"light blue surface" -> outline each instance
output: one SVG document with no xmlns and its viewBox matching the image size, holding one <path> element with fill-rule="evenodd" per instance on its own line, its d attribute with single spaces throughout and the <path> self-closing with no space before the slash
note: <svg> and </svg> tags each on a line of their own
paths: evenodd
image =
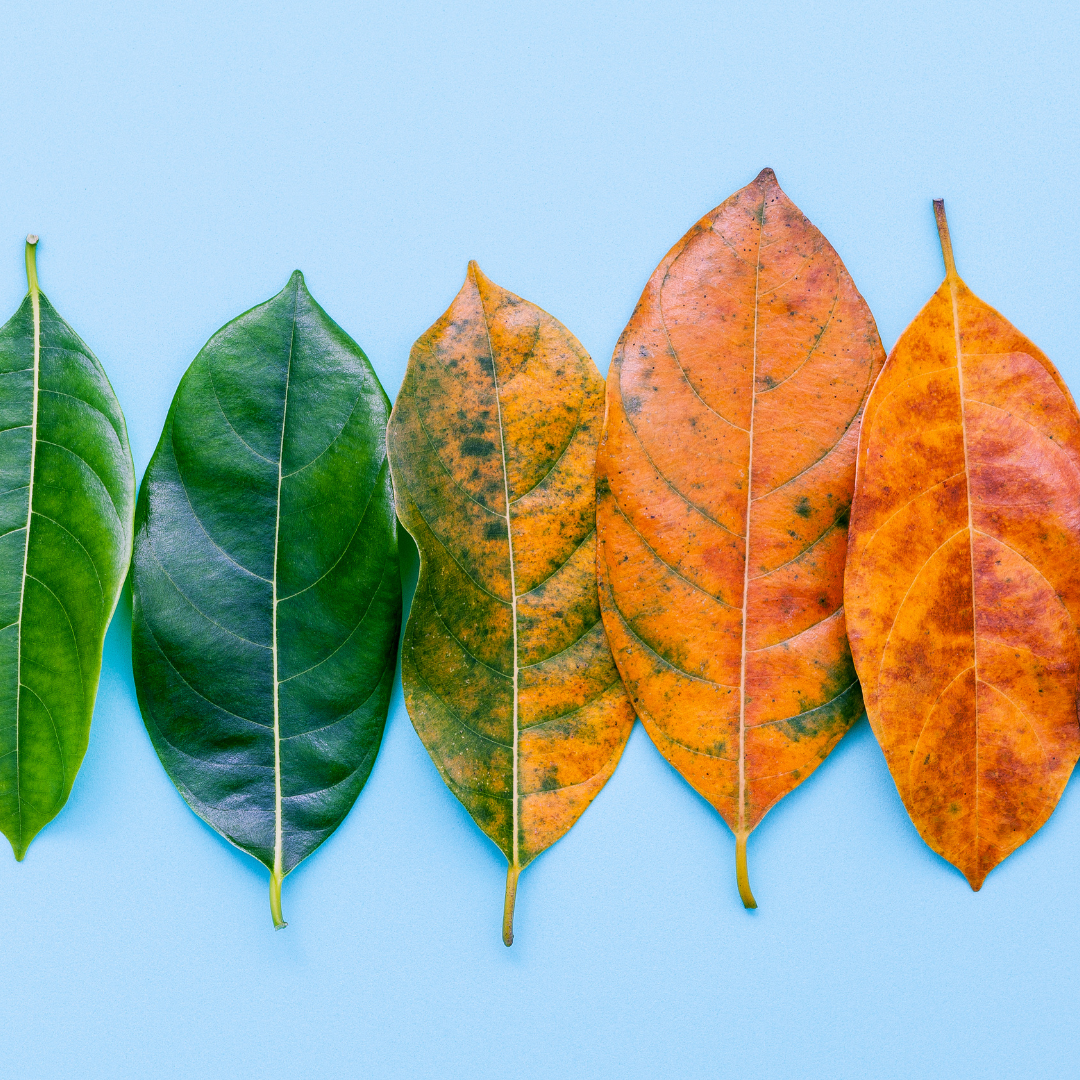
<svg viewBox="0 0 1080 1080">
<path fill-rule="evenodd" d="M 5 319 L 23 297 L 22 235 L 39 231 L 42 287 L 105 364 L 127 416 L 138 476 L 145 469 L 179 378 L 208 336 L 230 317 L 274 294 L 299 266 L 318 301 L 363 345 L 393 397 L 412 342 L 446 308 L 474 257 L 492 279 L 550 310 L 576 333 L 602 370 L 653 266 L 695 220 L 769 164 L 791 197 L 836 246 L 875 314 L 887 349 L 943 277 L 930 200 L 945 195 L 961 275 L 1054 358 L 1074 390 L 1079 389 L 1080 21 L 1075 4 L 610 2 L 323 4 L 189 0 L 176 4 L 9 3 L 0 26 L 0 308 Z M 627 1078 L 1054 1078 L 1080 1075 L 1080 797 L 1074 780 L 1046 828 L 991 875 L 980 895 L 923 844 L 909 822 L 864 719 L 814 776 L 770 814 L 749 843 L 757 913 L 744 913 L 735 890 L 733 838 L 720 820 L 660 758 L 639 726 L 613 779 L 576 827 L 522 876 L 513 949 L 499 942 L 504 864 L 443 785 L 395 696 L 383 752 L 346 824 L 285 883 L 286 932 L 272 932 L 265 872 L 193 817 L 162 772 L 138 716 L 130 670 L 128 599 L 111 628 L 90 748 L 69 805 L 18 864 L 0 852 L 0 990 L 5 1001 L 0 1076 L 20 1080 L 67 1078 Z"/>
</svg>

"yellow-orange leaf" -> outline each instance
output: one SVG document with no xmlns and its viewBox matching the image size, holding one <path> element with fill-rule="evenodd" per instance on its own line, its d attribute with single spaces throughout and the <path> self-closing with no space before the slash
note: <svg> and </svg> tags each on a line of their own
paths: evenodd
<svg viewBox="0 0 1080 1080">
<path fill-rule="evenodd" d="M 600 602 L 613 653 L 638 714 L 659 750 L 717 810 L 736 834 L 739 888 L 745 905 L 755 906 L 746 875 L 745 839 L 771 806 L 812 773 L 863 710 L 846 638 L 842 594 L 848 515 L 853 486 L 859 415 L 884 355 L 872 316 L 833 247 L 784 194 L 768 169 L 704 218 L 668 254 L 651 278 L 614 354 L 597 469 Z"/>
<path fill-rule="evenodd" d="M 464 285 L 446 313 L 415 344 L 388 428 L 388 450 L 399 517 L 419 546 L 421 570 L 401 651 L 405 700 L 414 726 L 447 784 L 509 861 L 503 938 L 509 946 L 518 871 L 568 831 L 613 773 L 635 719 L 611 657 L 596 601 L 594 469 L 605 383 L 590 358 L 570 332 L 546 312 L 490 282 L 472 262 Z"/>
<path fill-rule="evenodd" d="M 1067 388 L 1049 359 L 998 313 L 976 297 L 956 274 L 942 203 L 935 203 L 947 272 L 945 281 L 897 342 L 868 402 L 861 436 L 845 592 L 852 649 L 872 726 L 909 814 L 926 843 L 961 870 L 977 891 L 988 873 L 1046 822 L 1080 753 L 1076 703 L 1078 675 L 1077 620 L 1080 616 L 1080 418 Z"/>
</svg>

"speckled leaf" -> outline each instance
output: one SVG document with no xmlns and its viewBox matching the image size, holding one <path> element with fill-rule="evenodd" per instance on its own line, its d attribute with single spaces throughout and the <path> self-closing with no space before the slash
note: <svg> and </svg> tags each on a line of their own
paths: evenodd
<svg viewBox="0 0 1080 1080">
<path fill-rule="evenodd" d="M 1080 420 L 1069 391 L 1051 361 L 996 311 L 977 298 L 956 273 L 942 203 L 936 204 L 947 278 L 897 342 L 870 397 L 861 436 L 845 590 L 852 652 L 864 689 L 868 716 L 909 814 L 928 845 L 959 868 L 976 891 L 993 868 L 1035 832 L 1049 818 L 1080 754 L 1076 701 L 1080 657 L 1076 628 L 1080 615 Z"/>
<path fill-rule="evenodd" d="M 203 348 L 181 381 L 138 497 L 134 561 L 133 666 L 145 724 L 165 769 L 192 809 L 219 833 L 271 869 L 271 914 L 281 927 L 280 881 L 335 830 L 353 805 L 373 766 L 387 716 L 401 615 L 396 529 L 385 449 L 389 402 L 364 353 L 312 299 L 298 270 L 281 293 L 226 325 Z"/>
<path fill-rule="evenodd" d="M 780 189 L 769 168 L 692 228 L 656 269 L 616 349 L 608 385 L 606 421 L 597 460 L 600 601 L 614 656 L 638 714 L 659 750 L 719 812 L 736 835 L 737 878 L 744 905 L 754 907 L 746 866 L 746 837 L 772 806 L 812 773 L 863 710 L 846 637 L 841 592 L 860 412 L 884 356 L 873 318 L 835 250 Z"/>
<path fill-rule="evenodd" d="M 610 654 L 596 602 L 593 470 L 603 402 L 603 380 L 577 340 L 549 314 L 488 281 L 473 262 L 464 285 L 445 315 L 415 344 L 390 423 L 389 450 L 399 517 L 416 541 L 421 555 L 420 576 L 403 643 L 402 671 L 406 703 L 414 725 L 445 781 L 509 861 L 503 941 L 512 942 L 512 915 L 518 872 L 570 828 L 613 773 L 634 720 Z"/>
<path fill-rule="evenodd" d="M 25 246 L 30 291 L 17 312 L 0 330 L 0 750 L 0 826 L 21 861 L 33 837 L 64 807 L 86 750 L 102 660 L 103 641 L 127 572 L 131 551 L 135 481 L 124 418 L 102 366 L 37 287 L 34 236 Z"/>
</svg>

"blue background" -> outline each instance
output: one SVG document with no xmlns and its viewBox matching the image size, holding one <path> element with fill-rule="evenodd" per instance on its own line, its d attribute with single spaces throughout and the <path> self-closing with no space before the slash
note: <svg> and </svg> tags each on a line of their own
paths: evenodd
<svg viewBox="0 0 1080 1080">
<path fill-rule="evenodd" d="M 24 293 L 22 235 L 39 231 L 42 288 L 104 362 L 126 413 L 138 476 L 148 463 L 178 379 L 208 336 L 229 318 L 278 291 L 296 266 L 327 311 L 362 344 L 393 397 L 413 341 L 446 308 L 474 257 L 491 278 L 554 313 L 578 336 L 602 370 L 652 268 L 695 220 L 769 164 L 788 193 L 841 253 L 890 347 L 943 276 L 930 198 L 945 195 L 961 275 L 1054 358 L 1075 391 L 1079 389 L 1080 16 L 1074 3 L 836 2 L 490 2 L 362 4 L 303 2 L 51 3 L 4 4 L 0 42 L 0 310 L 13 312 Z M 513 949 L 499 942 L 504 863 L 443 785 L 412 729 L 397 688 L 381 756 L 345 825 L 285 883 L 286 932 L 271 930 L 265 870 L 201 825 L 170 785 L 141 726 L 130 673 L 130 600 L 125 598 L 110 630 L 90 747 L 67 809 L 39 836 L 22 865 L 0 855 L 0 1075 L 6 1078 L 442 1078 L 1043 1078 L 1080 1074 L 1080 795 L 1074 780 L 1045 828 L 990 876 L 980 895 L 923 844 L 908 820 L 864 719 L 808 782 L 774 809 L 750 841 L 751 876 L 761 909 L 746 914 L 737 900 L 732 835 L 635 729 L 617 773 L 576 827 L 522 876 Z"/>
</svg>

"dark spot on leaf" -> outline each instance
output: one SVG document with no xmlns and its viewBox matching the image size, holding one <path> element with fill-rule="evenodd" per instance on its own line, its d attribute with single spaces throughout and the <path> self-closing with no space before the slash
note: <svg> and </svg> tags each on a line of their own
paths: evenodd
<svg viewBox="0 0 1080 1080">
<path fill-rule="evenodd" d="M 496 451 L 494 443 L 489 440 L 470 435 L 463 440 L 461 446 L 461 452 L 463 456 L 471 456 L 483 458 L 488 457 Z"/>
</svg>

